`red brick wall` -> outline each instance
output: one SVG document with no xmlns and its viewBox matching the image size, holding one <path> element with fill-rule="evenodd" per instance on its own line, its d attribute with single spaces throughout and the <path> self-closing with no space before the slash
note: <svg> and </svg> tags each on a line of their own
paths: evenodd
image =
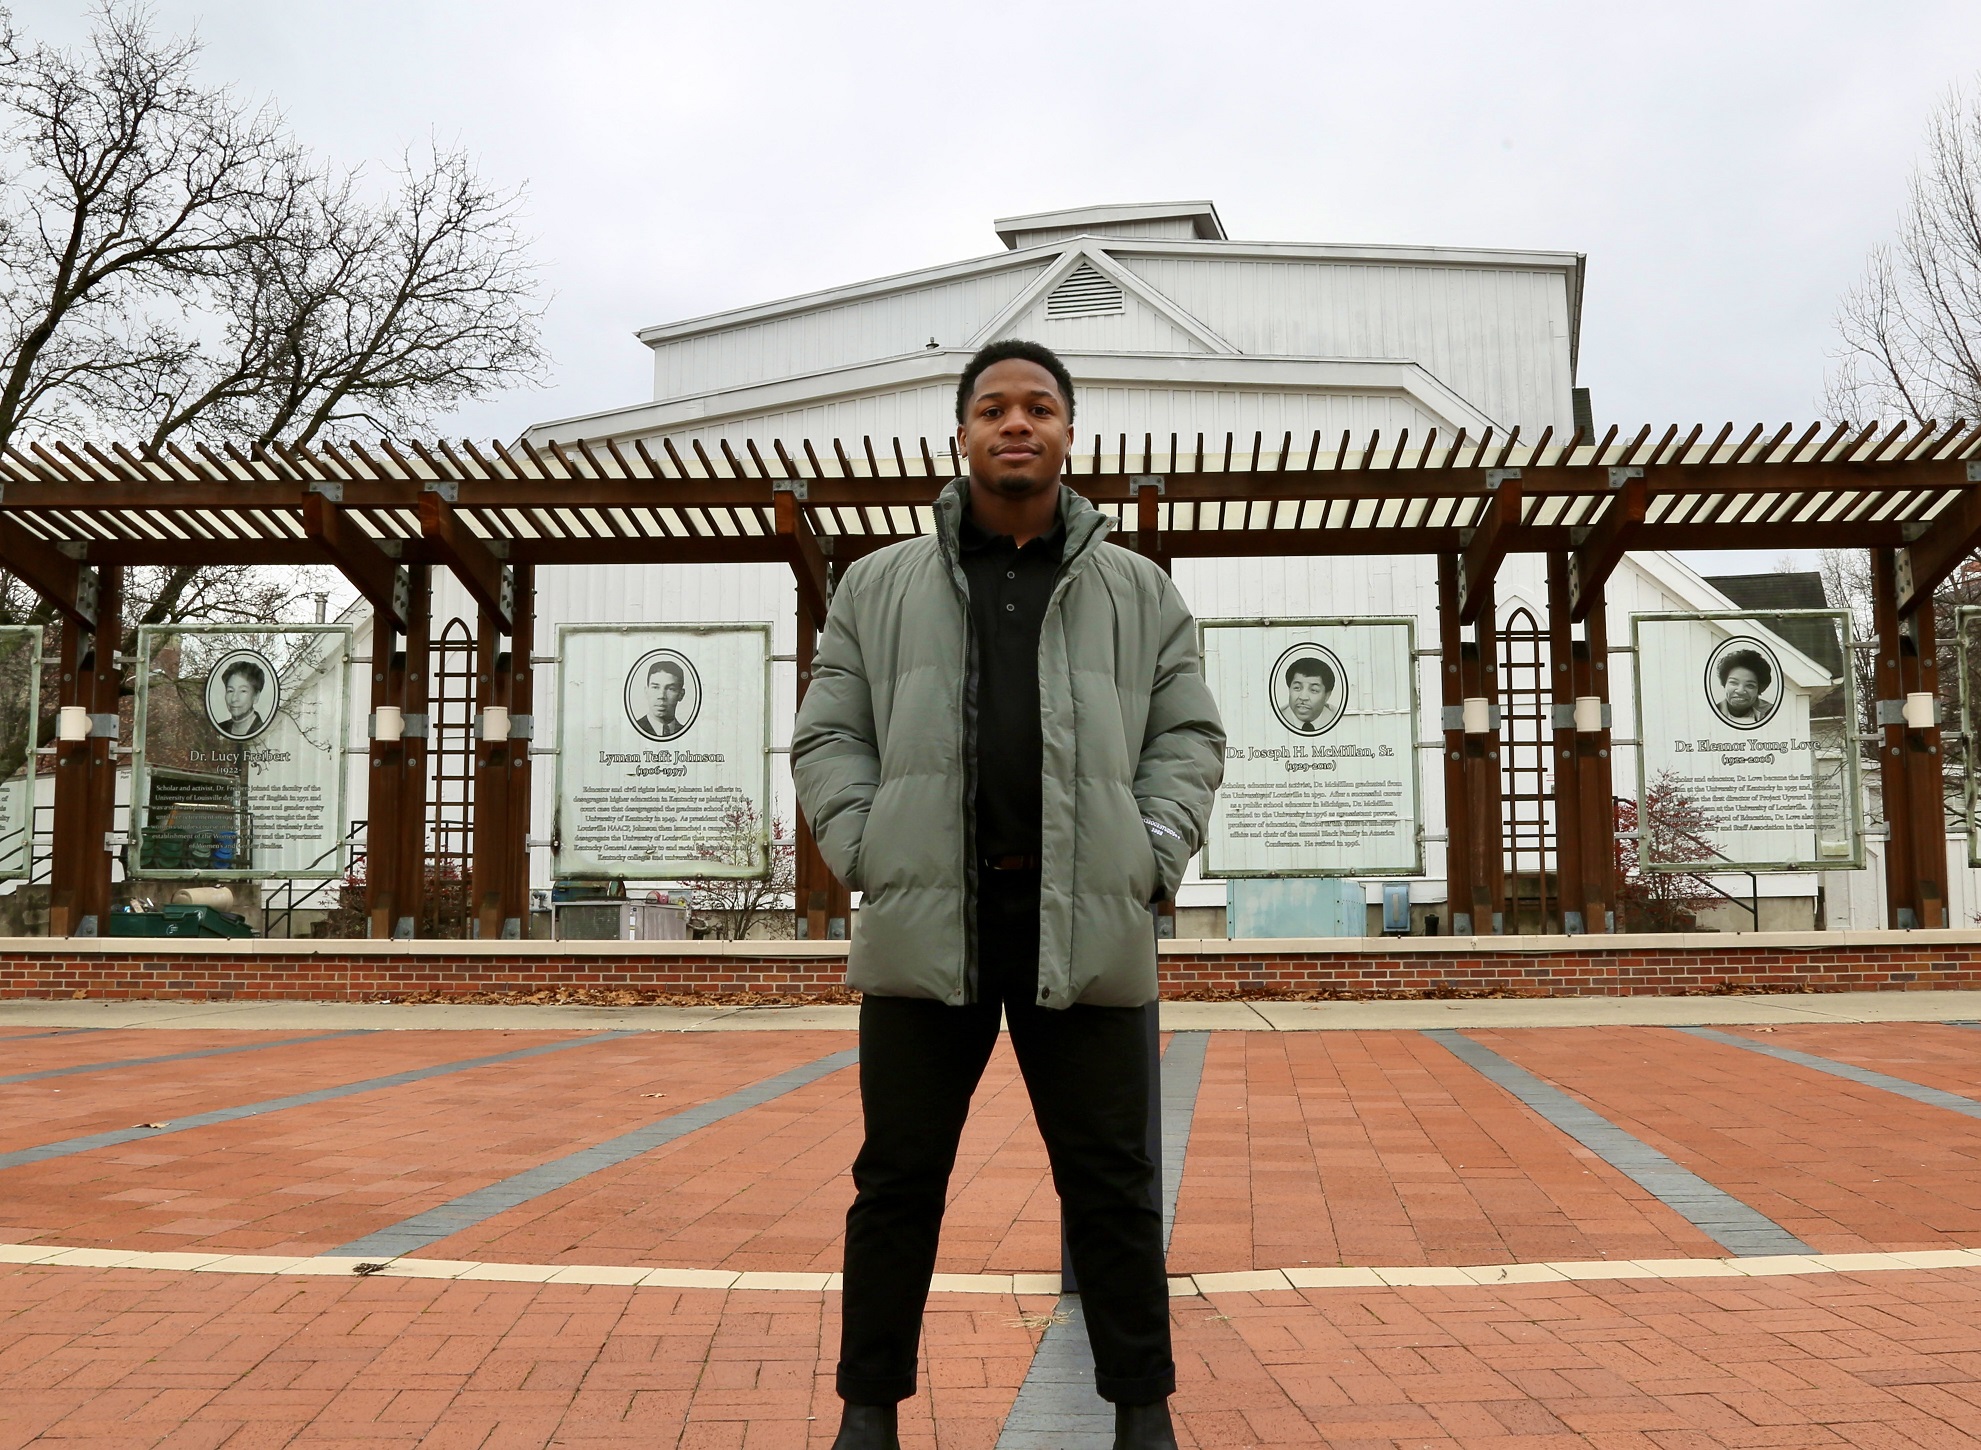
<svg viewBox="0 0 1981 1450">
<path fill-rule="evenodd" d="M 1428 943 L 1332 951 L 1323 944 L 1293 944 L 1259 951 L 1240 943 L 1199 950 L 1166 948 L 1161 963 L 1164 996 L 1183 996 L 1664 995 L 1723 991 L 1981 988 L 1981 933 L 1927 933 L 1800 934 L 1782 944 L 1689 938 L 1634 938 L 1600 947 L 1565 941 L 1547 950 L 1430 949 Z M 0 997 L 367 1000 L 436 994 L 630 991 L 639 994 L 806 994 L 832 990 L 842 982 L 842 956 L 828 945 L 747 955 L 689 950 L 561 951 L 551 948 L 356 947 L 193 949 L 185 947 L 80 947 L 38 943 L 0 947 Z"/>
</svg>

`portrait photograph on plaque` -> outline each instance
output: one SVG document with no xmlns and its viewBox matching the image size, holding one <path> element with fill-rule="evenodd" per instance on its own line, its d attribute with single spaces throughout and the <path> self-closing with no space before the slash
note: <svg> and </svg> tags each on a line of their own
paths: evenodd
<svg viewBox="0 0 1981 1450">
<path fill-rule="evenodd" d="M 697 717 L 701 700 L 700 676 L 687 656 L 674 649 L 657 649 L 642 655 L 628 672 L 622 690 L 627 716 L 636 731 L 649 740 L 669 741 L 687 733 Z"/>
<path fill-rule="evenodd" d="M 1650 821 L 1637 842 L 1646 869 L 1709 872 L 1716 863 L 1743 872 L 1854 869 L 1861 864 L 1854 687 L 1847 612 L 1808 610 L 1768 614 L 1707 613 L 1632 616 L 1639 769 L 1638 798 L 1669 801 L 1687 823 L 1683 834 Z"/>
<path fill-rule="evenodd" d="M 1224 783 L 1215 802 L 1201 869 L 1206 878 L 1261 876 L 1372 876 L 1422 873 L 1421 800 L 1416 745 L 1417 700 L 1413 621 L 1406 618 L 1349 618 L 1282 621 L 1206 620 L 1200 624 L 1205 674 L 1228 731 Z"/>
<path fill-rule="evenodd" d="M 349 724 L 351 626 L 330 624 L 257 627 L 226 625 L 143 626 L 137 644 L 144 667 L 138 671 L 130 870 L 139 877 L 335 878 L 348 866 L 345 745 Z"/>
<path fill-rule="evenodd" d="M 552 848 L 559 876 L 615 876 L 642 881 L 761 876 L 769 868 L 767 840 L 753 862 L 709 859 L 710 848 L 733 846 L 733 818 L 747 806 L 759 821 L 770 817 L 769 731 L 770 625 L 573 625 L 558 630 L 559 730 Z"/>
</svg>

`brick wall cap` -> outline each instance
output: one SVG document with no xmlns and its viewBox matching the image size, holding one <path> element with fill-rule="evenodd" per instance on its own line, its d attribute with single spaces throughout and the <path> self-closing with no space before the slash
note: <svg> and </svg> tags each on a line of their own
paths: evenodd
<svg viewBox="0 0 1981 1450">
<path fill-rule="evenodd" d="M 0 955 L 15 957 L 23 955 L 257 958 L 435 957 L 564 959 L 598 957 L 659 958 L 844 959 L 848 947 L 846 941 L 588 941 L 194 938 L 99 938 L 0 937 Z"/>
<path fill-rule="evenodd" d="M 1904 948 L 1915 951 L 1946 947 L 1981 945 L 1981 929 L 1806 931 L 1750 933 L 1690 933 L 1593 935 L 1352 937 L 1218 940 L 1178 939 L 1158 942 L 1161 955 L 1190 957 L 1318 955 L 1387 957 L 1417 955 L 1578 955 L 1675 951 L 1711 955 L 1732 951 L 1881 949 Z"/>
</svg>

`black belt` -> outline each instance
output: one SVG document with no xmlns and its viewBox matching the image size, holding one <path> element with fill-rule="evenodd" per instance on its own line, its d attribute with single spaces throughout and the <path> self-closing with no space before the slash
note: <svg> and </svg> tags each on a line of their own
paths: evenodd
<svg viewBox="0 0 1981 1450">
<path fill-rule="evenodd" d="M 999 873 L 1038 873 L 1041 869 L 1041 858 L 1036 855 L 1006 855 L 994 857 L 987 856 L 979 858 L 982 870 Z"/>
</svg>

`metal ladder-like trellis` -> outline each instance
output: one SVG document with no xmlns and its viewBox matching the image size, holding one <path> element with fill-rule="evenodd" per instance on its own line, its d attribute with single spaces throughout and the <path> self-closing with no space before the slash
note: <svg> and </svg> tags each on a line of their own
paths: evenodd
<svg viewBox="0 0 1981 1450">
<path fill-rule="evenodd" d="M 467 900 L 474 826 L 475 712 L 478 654 L 473 631 L 467 622 L 457 616 L 449 620 L 433 644 L 430 657 L 431 680 L 428 752 L 429 756 L 427 913 L 431 936 L 458 938 L 467 936 Z"/>
<path fill-rule="evenodd" d="M 1557 840 L 1552 761 L 1552 688 L 1549 675 L 1550 648 L 1545 631 L 1529 608 L 1520 605 L 1507 616 L 1497 632 L 1498 647 L 1503 805 L 1502 831 L 1506 881 L 1505 924 L 1509 933 L 1544 933 L 1561 931 L 1557 883 Z"/>
</svg>

